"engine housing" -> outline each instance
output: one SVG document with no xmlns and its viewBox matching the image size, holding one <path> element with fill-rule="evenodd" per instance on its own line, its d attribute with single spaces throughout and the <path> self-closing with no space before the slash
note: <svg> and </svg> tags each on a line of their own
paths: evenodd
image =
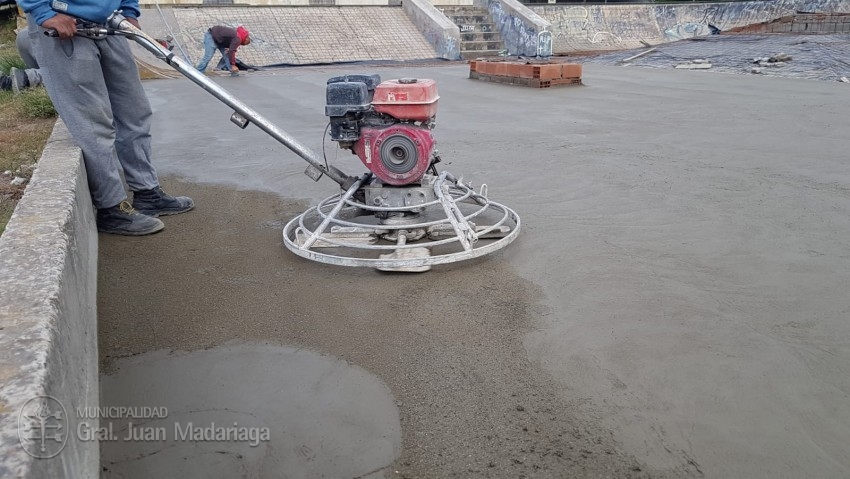
<svg viewBox="0 0 850 479">
<path fill-rule="evenodd" d="M 434 140 L 429 129 L 401 123 L 387 128 L 362 128 L 360 140 L 354 143 L 354 151 L 368 169 L 386 184 L 395 185 L 405 185 L 420 180 L 427 170 L 431 163 L 434 144 Z"/>
<path fill-rule="evenodd" d="M 437 161 L 434 138 L 431 132 L 435 123 L 438 96 L 434 80 L 424 79 L 401 79 L 381 82 L 379 75 L 348 75 L 328 79 L 326 98 L 326 116 L 330 116 L 330 136 L 341 148 L 350 149 L 377 178 L 387 185 L 401 186 L 419 182 L 430 166 Z"/>
</svg>

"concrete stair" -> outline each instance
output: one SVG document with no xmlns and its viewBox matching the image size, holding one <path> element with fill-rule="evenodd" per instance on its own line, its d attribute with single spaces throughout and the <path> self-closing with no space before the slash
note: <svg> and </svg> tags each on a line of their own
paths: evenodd
<svg viewBox="0 0 850 479">
<path fill-rule="evenodd" d="M 470 6 L 441 6 L 437 7 L 445 16 L 459 27 L 461 36 L 460 51 L 462 58 L 469 59 L 497 56 L 504 48 L 504 43 L 486 8 L 482 8 Z"/>
</svg>

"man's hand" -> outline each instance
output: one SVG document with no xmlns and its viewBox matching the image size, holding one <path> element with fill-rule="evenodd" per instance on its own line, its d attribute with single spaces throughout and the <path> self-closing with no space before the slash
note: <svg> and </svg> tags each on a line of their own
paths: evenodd
<svg viewBox="0 0 850 479">
<path fill-rule="evenodd" d="M 68 39 L 73 37 L 77 31 L 75 18 L 60 13 L 42 23 L 42 27 L 55 30 L 60 38 L 64 39 Z"/>
<path fill-rule="evenodd" d="M 138 19 L 130 17 L 126 17 L 126 20 L 134 26 L 135 28 L 140 29 L 141 29 L 139 24 Z"/>
</svg>

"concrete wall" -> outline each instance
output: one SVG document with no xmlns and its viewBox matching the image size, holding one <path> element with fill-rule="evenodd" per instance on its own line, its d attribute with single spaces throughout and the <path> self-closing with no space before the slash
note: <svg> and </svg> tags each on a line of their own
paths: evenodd
<svg viewBox="0 0 850 479">
<path fill-rule="evenodd" d="M 584 51 L 616 50 L 643 47 L 642 40 L 652 44 L 662 43 L 711 34 L 713 30 L 727 31 L 748 25 L 766 22 L 801 11 L 808 12 L 837 13 L 850 12 L 850 2 L 843 0 L 775 0 L 763 1 L 724 3 L 704 3 L 651 5 L 542 5 L 528 7 L 551 23 L 553 52 L 557 54 Z"/>
<path fill-rule="evenodd" d="M 475 5 L 487 8 L 500 33 L 510 55 L 535 56 L 551 56 L 552 48 L 550 28 L 550 22 L 516 0 L 475 0 Z"/>
<path fill-rule="evenodd" d="M 816 34 L 850 33 L 850 14 L 844 13 L 830 13 L 820 14 L 800 14 L 779 18 L 769 22 L 754 24 L 739 28 L 730 30 L 736 33 L 783 33 Z"/>
<path fill-rule="evenodd" d="M 75 408 L 80 407 L 96 407 L 99 403 L 98 363 L 96 323 L 97 232 L 80 150 L 74 146 L 61 120 L 56 126 L 40 160 L 34 176 L 0 240 L 0 389 L 0 477 L 67 478 L 95 478 L 99 476 L 99 446 L 96 441 L 82 442 L 77 439 Z M 24 450 L 18 435 L 19 414 L 26 401 L 39 396 L 51 396 L 62 404 L 66 413 L 58 420 L 67 441 L 59 454 L 50 459 L 35 459 Z"/>
<path fill-rule="evenodd" d="M 457 60 L 461 59 L 460 46 L 460 29 L 444 15 L 428 0 L 404 0 L 403 9 L 410 19 L 423 35 L 428 42 L 432 45 L 440 58 L 451 60 Z"/>
</svg>

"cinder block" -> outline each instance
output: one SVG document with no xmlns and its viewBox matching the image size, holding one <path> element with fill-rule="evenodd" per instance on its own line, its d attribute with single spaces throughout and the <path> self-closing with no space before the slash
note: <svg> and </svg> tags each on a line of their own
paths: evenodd
<svg viewBox="0 0 850 479">
<path fill-rule="evenodd" d="M 564 78 L 581 78 L 582 74 L 582 65 L 573 63 L 565 63 L 561 65 L 562 72 L 560 77 Z"/>
</svg>

